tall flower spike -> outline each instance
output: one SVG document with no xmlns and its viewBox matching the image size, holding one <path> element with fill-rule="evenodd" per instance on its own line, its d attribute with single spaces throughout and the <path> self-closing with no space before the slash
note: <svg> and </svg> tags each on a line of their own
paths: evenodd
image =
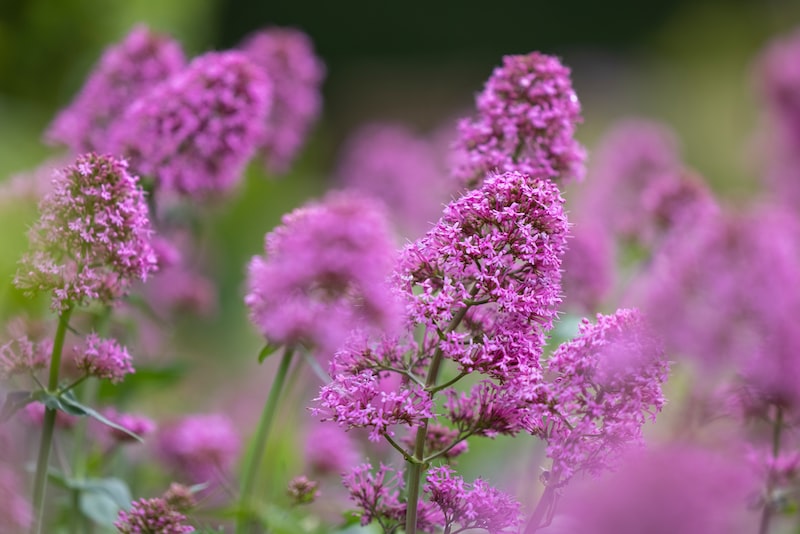
<svg viewBox="0 0 800 534">
<path fill-rule="evenodd" d="M 146 26 L 140 25 L 134 28 L 123 41 L 107 49 L 93 70 L 80 92 L 69 106 L 59 113 L 44 135 L 48 141 L 66 145 L 75 153 L 112 151 L 108 138 L 110 130 L 121 117 L 127 107 L 137 98 L 159 83 L 184 67 L 185 59 L 179 44 L 171 38 L 151 32 Z"/>
<path fill-rule="evenodd" d="M 248 37 L 240 47 L 252 62 L 264 71 L 274 84 L 274 105 L 267 119 L 267 125 L 259 142 L 259 150 L 268 171 L 281 174 L 286 173 L 304 142 L 311 128 L 318 117 L 322 106 L 320 87 L 325 75 L 325 67 L 320 58 L 315 55 L 311 39 L 301 30 L 274 27 L 262 30 Z"/>
<path fill-rule="evenodd" d="M 554 57 L 534 52 L 526 55 L 512 55 L 503 57 L 503 65 L 495 69 L 477 100 L 477 117 L 459 122 L 459 134 L 454 146 L 455 167 L 452 174 L 458 181 L 470 188 L 478 185 L 489 172 L 516 171 L 533 176 L 542 176 L 565 182 L 583 179 L 584 169 L 585 149 L 573 138 L 576 124 L 582 121 L 579 101 L 572 87 L 569 70 Z"/>
<path fill-rule="evenodd" d="M 22 258 L 14 283 L 28 293 L 52 291 L 51 309 L 60 313 L 73 304 L 82 304 L 93 298 L 108 303 L 126 294 L 134 280 L 146 280 L 148 274 L 155 270 L 156 260 L 150 242 L 152 232 L 146 203 L 137 178 L 128 173 L 126 162 L 111 157 L 89 154 L 78 157 L 74 164 L 55 173 L 52 190 L 40 203 L 41 217 L 29 233 L 32 250 Z"/>
<path fill-rule="evenodd" d="M 386 282 L 395 258 L 395 251 L 382 206 L 363 196 L 344 192 L 331 193 L 321 202 L 308 204 L 284 217 L 283 224 L 266 236 L 266 257 L 256 255 L 250 263 L 248 274 L 248 293 L 245 299 L 252 321 L 269 341 L 276 344 L 304 343 L 329 356 L 342 344 L 350 331 L 359 327 L 369 330 L 392 330 L 396 321 L 394 300 Z"/>
<path fill-rule="evenodd" d="M 458 363 L 464 372 L 480 371 L 504 382 L 520 372 L 537 373 L 545 331 L 551 327 L 561 300 L 561 260 L 565 247 L 567 220 L 563 210 L 563 201 L 555 184 L 548 180 L 533 179 L 516 171 L 488 177 L 479 189 L 470 192 L 447 206 L 441 219 L 427 235 L 406 247 L 400 259 L 397 284 L 406 295 L 409 315 L 413 322 L 427 326 L 430 332 L 449 332 L 442 337 L 432 336 L 444 355 Z M 464 329 L 454 330 L 448 324 L 465 312 Z"/>
<path fill-rule="evenodd" d="M 584 319 L 576 338 L 561 345 L 549 359 L 548 370 L 551 375 L 551 399 L 544 436 L 548 443 L 548 456 L 553 459 L 553 483 L 564 484 L 575 474 L 582 471 L 597 474 L 614 465 L 626 447 L 641 442 L 643 425 L 648 417 L 654 418 L 666 402 L 661 388 L 667 377 L 668 365 L 660 341 L 655 337 L 637 310 L 621 309 L 612 315 L 598 315 L 595 325 Z"/>
<path fill-rule="evenodd" d="M 115 151 L 129 157 L 133 168 L 139 173 L 154 178 L 158 189 L 201 199 L 229 191 L 238 181 L 264 130 L 264 123 L 272 103 L 271 82 L 242 52 L 209 52 L 194 59 L 185 69 L 160 83 L 129 106 L 124 116 L 112 133 Z"/>
</svg>

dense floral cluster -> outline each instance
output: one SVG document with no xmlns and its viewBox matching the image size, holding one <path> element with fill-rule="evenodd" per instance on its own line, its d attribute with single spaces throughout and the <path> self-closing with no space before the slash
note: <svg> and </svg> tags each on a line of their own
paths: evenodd
<svg viewBox="0 0 800 534">
<path fill-rule="evenodd" d="M 23 492 L 23 486 L 20 479 L 12 469 L 4 463 L 0 463 L 0 528 L 4 532 L 25 532 L 29 527 L 33 518 L 33 512 L 29 502 L 22 496 Z"/>
<path fill-rule="evenodd" d="M 15 280 L 17 286 L 28 292 L 53 291 L 51 308 L 59 314 L 71 306 L 95 299 L 108 303 L 125 294 L 135 280 L 144 280 L 155 268 L 156 260 L 150 242 L 152 232 L 143 193 L 138 184 L 138 178 L 128 173 L 127 164 L 110 156 L 89 154 L 78 157 L 74 164 L 56 172 L 53 181 L 53 189 L 40 203 L 41 218 L 30 231 L 32 251 L 24 256 Z"/>
<path fill-rule="evenodd" d="M 136 441 L 130 433 L 131 433 L 143 438 L 155 432 L 156 428 L 156 423 L 151 419 L 142 415 L 130 413 L 119 413 L 115 408 L 108 408 L 103 411 L 103 415 L 109 420 L 127 430 L 129 433 L 120 430 L 116 428 L 103 425 L 103 429 L 106 434 L 116 442 L 121 443 L 128 443 Z"/>
<path fill-rule="evenodd" d="M 229 191 L 239 180 L 264 131 L 266 117 L 272 104 L 271 81 L 242 52 L 210 52 L 196 58 L 184 69 L 163 81 L 129 105 L 111 134 L 113 151 L 126 156 L 137 173 L 154 179 L 159 190 L 202 198 Z"/>
<path fill-rule="evenodd" d="M 505 56 L 501 67 L 496 68 L 476 100 L 477 116 L 473 119 L 464 119 L 458 124 L 459 134 L 454 146 L 455 151 L 453 175 L 466 186 L 473 187 L 480 183 L 488 173 L 515 171 L 532 176 L 542 176 L 564 182 L 583 179 L 585 150 L 574 138 L 576 124 L 581 122 L 580 105 L 571 83 L 569 70 L 555 57 L 533 52 L 526 55 Z"/>
<path fill-rule="evenodd" d="M 118 520 L 113 524 L 121 534 L 182 534 L 195 532 L 195 528 L 186 523 L 187 519 L 183 514 L 176 510 L 160 497 L 150 499 L 143 499 L 133 502 L 130 510 L 120 510 Z"/>
<path fill-rule="evenodd" d="M 640 442 L 642 438 L 642 427 L 648 416 L 654 418 L 665 402 L 661 388 L 667 377 L 668 366 L 662 346 L 637 310 L 621 309 L 612 315 L 598 315 L 594 324 L 584 319 L 576 339 L 562 344 L 548 360 L 548 372 L 552 377 L 550 383 L 549 421 L 543 432 L 548 444 L 548 456 L 553 459 L 553 483 L 564 483 L 581 470 L 596 474 L 614 464 L 630 444 Z"/>
<path fill-rule="evenodd" d="M 430 469 L 427 475 L 424 491 L 430 495 L 430 500 L 441 509 L 444 524 L 447 531 L 455 524 L 460 524 L 460 530 L 475 529 L 482 529 L 494 534 L 515 529 L 521 522 L 520 505 L 512 498 L 478 479 L 471 484 L 466 483 L 448 465 Z"/>
<path fill-rule="evenodd" d="M 534 180 L 515 171 L 487 178 L 480 189 L 469 192 L 447 206 L 441 219 L 424 237 L 406 246 L 400 260 L 398 283 L 407 296 L 409 316 L 415 323 L 425 325 L 430 331 L 444 333 L 437 345 L 447 357 L 458 363 L 464 372 L 480 371 L 503 381 L 521 372 L 536 372 L 546 329 L 551 326 L 561 300 L 561 264 L 567 233 L 567 220 L 563 210 L 563 201 L 556 186 L 548 180 Z M 451 326 L 462 318 L 466 327 L 459 332 Z"/>
<path fill-rule="evenodd" d="M 126 348 L 119 345 L 117 341 L 112 339 L 103 339 L 95 333 L 91 333 L 85 337 L 83 345 L 73 347 L 73 359 L 76 367 L 86 375 L 109 380 L 113 383 L 121 382 L 126 375 L 134 372 L 130 356 Z"/>
<path fill-rule="evenodd" d="M 273 27 L 257 32 L 246 39 L 240 47 L 251 61 L 265 72 L 273 83 L 274 101 L 271 111 L 267 116 L 267 125 L 258 144 L 259 151 L 268 170 L 282 174 L 287 172 L 320 112 L 321 104 L 320 86 L 325 76 L 325 68 L 320 58 L 315 55 L 312 42 L 306 34 L 296 29 Z"/>
<path fill-rule="evenodd" d="M 81 90 L 70 105 L 60 112 L 44 136 L 50 141 L 66 145 L 76 154 L 87 152 L 108 152 L 114 150 L 109 141 L 109 134 L 128 106 L 139 97 L 159 83 L 182 69 L 185 63 L 184 55 L 179 44 L 169 37 L 152 32 L 146 27 L 141 25 L 134 28 L 123 41 L 107 49 L 91 73 Z"/>
<path fill-rule="evenodd" d="M 395 319 L 393 298 L 385 281 L 390 272 L 395 254 L 392 240 L 382 207 L 369 199 L 355 194 L 342 192 L 329 194 L 323 201 L 306 205 L 283 217 L 283 224 L 265 237 L 266 257 L 258 256 L 251 260 L 248 271 L 248 293 L 245 299 L 252 321 L 269 341 L 276 344 L 306 344 L 330 356 L 344 340 L 348 331 L 355 328 L 391 330 Z"/>
</svg>

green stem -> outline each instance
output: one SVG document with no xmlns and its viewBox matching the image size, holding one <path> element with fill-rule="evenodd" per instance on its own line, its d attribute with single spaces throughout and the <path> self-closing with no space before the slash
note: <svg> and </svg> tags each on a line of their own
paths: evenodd
<svg viewBox="0 0 800 534">
<path fill-rule="evenodd" d="M 772 472 L 767 474 L 766 500 L 762 512 L 759 528 L 759 534 L 767 534 L 769 530 L 773 509 L 772 497 L 772 493 L 774 482 Z M 776 415 L 773 428 L 772 445 L 772 454 L 773 458 L 777 458 L 780 452 L 781 433 L 783 424 L 783 410 L 780 405 L 776 405 Z"/>
<path fill-rule="evenodd" d="M 236 523 L 236 534 L 244 534 L 249 523 L 250 509 L 250 498 L 254 485 L 276 410 L 293 355 L 294 347 L 290 347 L 285 350 L 258 425 L 254 444 L 244 466 L 243 479 L 239 501 L 239 508 Z"/>
<path fill-rule="evenodd" d="M 38 534 L 42 532 L 44 513 L 44 501 L 49 460 L 55 425 L 56 411 L 46 406 L 34 482 L 33 503 L 34 519 L 31 529 L 32 534 Z M 62 352 L 70 315 L 72 311 L 71 306 L 60 315 L 51 355 L 48 388 L 49 392 L 57 391 Z"/>
</svg>

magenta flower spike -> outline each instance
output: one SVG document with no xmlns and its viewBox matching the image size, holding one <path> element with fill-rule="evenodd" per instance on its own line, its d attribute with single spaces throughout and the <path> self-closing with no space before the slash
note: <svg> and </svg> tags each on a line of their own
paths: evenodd
<svg viewBox="0 0 800 534">
<path fill-rule="evenodd" d="M 66 145 L 76 154 L 87 152 L 110 152 L 114 149 L 109 143 L 109 134 L 121 119 L 126 108 L 135 100 L 163 80 L 171 76 L 183 68 L 185 64 L 184 54 L 179 44 L 167 36 L 154 33 L 142 24 L 134 28 L 121 42 L 108 48 L 90 74 L 84 86 L 69 106 L 59 113 L 44 135 L 49 142 Z"/>
<path fill-rule="evenodd" d="M 155 180 L 156 189 L 200 199 L 228 192 L 239 182 L 245 166 L 254 153 L 264 131 L 264 123 L 272 104 L 272 82 L 241 52 L 208 52 L 194 59 L 186 68 L 161 82 L 130 105 L 112 133 L 114 151 L 129 157 L 132 169 Z"/>
<path fill-rule="evenodd" d="M 134 372 L 130 356 L 126 348 L 118 344 L 114 339 L 102 339 L 95 333 L 90 333 L 86 338 L 82 346 L 73 347 L 73 357 L 76 368 L 86 374 L 86 375 L 109 380 L 113 383 L 120 383 L 126 375 Z"/>
<path fill-rule="evenodd" d="M 146 202 L 137 177 L 128 173 L 126 161 L 88 153 L 78 157 L 74 164 L 54 173 L 52 189 L 40 203 L 41 217 L 28 234 L 32 250 L 22 258 L 15 280 L 15 285 L 30 294 L 41 291 L 52 292 L 51 308 L 60 314 L 71 306 L 94 300 L 110 303 L 126 294 L 135 280 L 144 280 L 156 267 L 156 258 L 150 242 L 152 233 Z"/>
<path fill-rule="evenodd" d="M 579 181 L 583 178 L 585 150 L 574 138 L 575 126 L 582 121 L 580 104 L 572 86 L 569 69 L 561 64 L 557 58 L 536 52 L 525 55 L 511 55 L 503 57 L 503 65 L 495 69 L 476 101 L 477 115 L 471 119 L 463 119 L 458 126 L 459 133 L 455 145 L 453 176 L 462 184 L 470 188 L 479 185 L 489 173 L 514 171 L 535 177 L 551 178 L 560 182 Z"/>
<path fill-rule="evenodd" d="M 274 92 L 274 104 L 266 120 L 266 126 L 258 143 L 258 149 L 266 168 L 272 173 L 285 174 L 305 142 L 312 127 L 318 118 L 322 106 L 321 87 L 326 71 L 323 61 L 316 55 L 310 38 L 299 29 L 272 27 L 256 32 L 245 39 L 240 48 L 254 64 L 263 71 L 273 84 Z"/>
<path fill-rule="evenodd" d="M 382 206 L 361 195 L 336 191 L 321 201 L 306 205 L 285 216 L 281 225 L 265 237 L 266 256 L 256 256 L 251 260 L 248 271 L 248 293 L 244 300 L 250 311 L 251 320 L 271 344 L 305 344 L 330 357 L 354 328 L 362 328 L 372 331 L 393 330 L 397 321 L 394 300 L 386 281 L 391 271 L 395 255 L 394 246 Z"/>
</svg>

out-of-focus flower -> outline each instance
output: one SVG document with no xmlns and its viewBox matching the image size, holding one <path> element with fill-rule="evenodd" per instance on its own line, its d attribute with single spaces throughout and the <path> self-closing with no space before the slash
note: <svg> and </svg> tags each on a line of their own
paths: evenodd
<svg viewBox="0 0 800 534">
<path fill-rule="evenodd" d="M 185 63 L 184 55 L 178 43 L 169 37 L 152 32 L 146 26 L 138 25 L 121 42 L 108 48 L 90 74 L 82 89 L 69 106 L 59 113 L 44 135 L 48 141 L 65 145 L 76 154 L 86 152 L 114 152 L 109 142 L 109 133 L 123 115 L 125 110 L 133 101 L 159 83 L 182 69 Z"/>
<path fill-rule="evenodd" d="M 306 139 L 311 128 L 319 116 L 322 104 L 321 85 L 325 75 L 325 66 L 319 57 L 315 55 L 311 39 L 302 31 L 291 28 L 272 27 L 261 30 L 247 37 L 241 46 L 242 50 L 254 64 L 264 71 L 273 84 L 274 103 L 268 116 L 266 126 L 259 142 L 259 150 L 268 171 L 281 174 L 286 173 Z"/>
<path fill-rule="evenodd" d="M 427 231 L 439 217 L 452 187 L 442 171 L 433 143 L 413 132 L 406 125 L 391 123 L 382 124 L 376 123 L 361 127 L 345 144 L 336 174 L 343 185 L 366 193 L 382 200 L 390 211 L 396 224 L 403 234 L 415 237 Z"/>
<path fill-rule="evenodd" d="M 121 534 L 146 534 L 150 533 L 167 534 L 182 534 L 195 532 L 195 528 L 187 523 L 187 518 L 168 504 L 163 498 L 152 498 L 150 499 L 141 499 L 132 503 L 130 510 L 121 510 L 114 525 Z"/>
<path fill-rule="evenodd" d="M 126 163 L 112 157 L 89 154 L 78 157 L 74 164 L 56 172 L 52 190 L 40 203 L 41 218 L 30 231 L 31 251 L 24 256 L 14 282 L 26 292 L 49 291 L 53 293 L 51 308 L 60 313 L 73 305 L 82 304 L 92 298 L 108 303 L 126 294 L 134 280 L 145 280 L 155 268 L 156 260 L 150 242 L 152 232 L 143 193 L 138 184 L 138 178 L 129 174 Z"/>
<path fill-rule="evenodd" d="M 318 497 L 319 493 L 318 488 L 319 484 L 317 482 L 310 480 L 305 476 L 299 476 L 292 479 L 289 483 L 287 490 L 288 495 L 292 500 L 294 504 L 305 504 L 312 503 Z"/>
<path fill-rule="evenodd" d="M 305 460 L 309 470 L 313 475 L 322 476 L 333 474 L 340 474 L 350 469 L 356 465 L 359 456 L 354 443 L 349 434 L 338 425 L 315 423 L 309 428 L 305 441 Z"/>
<path fill-rule="evenodd" d="M 73 347 L 73 359 L 76 367 L 86 375 L 109 380 L 113 383 L 120 383 L 126 375 L 134 372 L 130 356 L 126 348 L 118 344 L 117 340 L 100 338 L 96 333 L 91 333 L 85 337 L 83 345 Z"/>
<path fill-rule="evenodd" d="M 613 286 L 615 256 L 613 242 L 606 228 L 598 224 L 587 223 L 572 225 L 563 260 L 564 307 L 581 312 L 595 312 Z"/>
<path fill-rule="evenodd" d="M 468 187 L 476 187 L 489 173 L 515 171 L 534 177 L 549 178 L 564 182 L 583 179 L 585 150 L 574 138 L 576 124 L 582 121 L 579 101 L 572 87 L 569 69 L 563 66 L 557 58 L 536 52 L 525 55 L 512 55 L 503 57 L 503 65 L 495 69 L 476 101 L 477 115 L 474 119 L 464 119 L 459 124 L 459 134 L 454 146 L 454 177 Z"/>
<path fill-rule="evenodd" d="M 24 418 L 30 423 L 40 426 L 43 424 L 46 408 L 43 403 L 36 401 L 26 405 L 22 411 Z M 64 429 L 70 429 L 74 427 L 78 420 L 77 416 L 70 415 L 59 410 L 56 414 L 55 422 L 58 427 Z"/>
<path fill-rule="evenodd" d="M 165 462 L 178 472 L 189 477 L 193 483 L 218 482 L 233 466 L 241 447 L 240 438 L 228 417 L 220 414 L 202 414 L 188 416 L 170 425 L 163 425 L 158 440 L 159 453 Z"/>
<path fill-rule="evenodd" d="M 31 525 L 33 517 L 33 511 L 28 501 L 23 495 L 25 490 L 21 480 L 11 468 L 3 463 L 0 463 L 0 528 L 4 533 L 25 532 Z"/>
<path fill-rule="evenodd" d="M 652 451 L 630 458 L 620 471 L 595 482 L 588 488 L 565 496 L 564 513 L 576 519 L 575 528 L 558 530 L 565 534 L 671 534 L 679 532 L 683 534 L 733 534 L 752 531 L 756 527 L 744 519 L 748 500 L 754 487 L 752 478 L 740 464 L 717 452 L 682 446 L 674 446 Z"/>
<path fill-rule="evenodd" d="M 266 257 L 256 256 L 250 262 L 248 274 L 248 291 L 245 302 L 250 309 L 251 320 L 272 344 L 290 344 L 303 343 L 330 357 L 354 328 L 392 331 L 397 321 L 397 306 L 386 281 L 395 259 L 394 247 L 382 207 L 367 198 L 351 193 L 332 193 L 321 202 L 306 205 L 285 216 L 281 225 L 266 236 Z"/>
<path fill-rule="evenodd" d="M 109 407 L 102 411 L 104 417 L 134 434 L 141 437 L 145 437 L 156 431 L 156 423 L 151 419 L 142 415 L 130 413 L 119 413 L 116 409 Z M 137 441 L 130 434 L 109 426 L 103 425 L 103 433 L 118 443 L 133 443 Z"/>
<path fill-rule="evenodd" d="M 205 199 L 231 190 L 238 182 L 263 133 L 265 119 L 272 103 L 271 81 L 241 52 L 224 52 L 210 52 L 196 58 L 183 70 L 164 80 L 131 104 L 111 134 L 114 151 L 126 156 L 137 173 L 155 179 L 156 190 L 175 193 L 198 199 Z"/>
<path fill-rule="evenodd" d="M 50 356 L 52 349 L 52 340 L 46 340 L 39 342 L 34 342 L 26 336 L 22 336 L 12 340 L 0 346 L 0 379 L 6 379 L 14 375 L 33 372 L 45 368 L 49 362 Z"/>
</svg>

